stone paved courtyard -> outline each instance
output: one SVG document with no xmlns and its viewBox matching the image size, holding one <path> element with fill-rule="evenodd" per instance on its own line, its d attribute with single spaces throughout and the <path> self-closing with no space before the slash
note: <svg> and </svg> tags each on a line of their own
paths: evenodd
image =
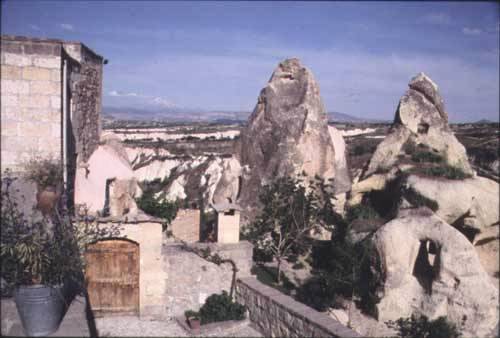
<svg viewBox="0 0 500 338">
<path fill-rule="evenodd" d="M 155 321 L 146 320 L 133 316 L 118 316 L 98 318 L 88 321 L 86 315 L 84 298 L 78 296 L 72 303 L 58 331 L 49 336 L 71 336 L 88 337 L 92 336 L 91 332 L 95 332 L 98 337 L 134 336 L 139 337 L 187 337 L 191 335 L 180 326 L 175 320 Z M 10 298 L 1 299 L 1 336 L 25 336 L 17 311 L 14 301 Z M 248 320 L 237 326 L 229 328 L 223 328 L 212 330 L 208 333 L 200 336 L 233 337 L 263 337 L 260 333 L 251 327 Z"/>
</svg>

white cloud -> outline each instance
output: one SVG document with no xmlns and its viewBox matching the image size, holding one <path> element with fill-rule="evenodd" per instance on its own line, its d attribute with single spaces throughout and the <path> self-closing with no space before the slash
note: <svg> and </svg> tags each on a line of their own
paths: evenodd
<svg viewBox="0 0 500 338">
<path fill-rule="evenodd" d="M 420 21 L 423 22 L 431 24 L 442 25 L 448 25 L 452 22 L 451 18 L 448 14 L 442 13 L 430 13 L 422 17 Z"/>
<path fill-rule="evenodd" d="M 152 101 L 157 104 L 164 107 L 174 107 L 175 105 L 170 101 L 161 97 L 155 97 Z"/>
<path fill-rule="evenodd" d="M 74 26 L 70 24 L 66 23 L 62 23 L 59 25 L 62 29 L 72 31 L 74 30 Z"/>
<path fill-rule="evenodd" d="M 131 97 L 139 97 L 142 95 L 137 95 L 139 94 L 133 92 L 127 93 L 114 90 L 108 93 L 109 96 L 120 97 L 124 97 L 128 96 Z"/>
<path fill-rule="evenodd" d="M 482 30 L 478 28 L 473 28 L 465 27 L 462 29 L 462 33 L 466 35 L 480 35 L 482 32 Z"/>
<path fill-rule="evenodd" d="M 165 98 L 156 96 L 140 94 L 133 92 L 124 92 L 113 90 L 109 92 L 108 91 L 108 96 L 115 97 L 132 97 L 144 100 L 146 103 L 158 105 L 164 107 L 172 107 L 176 106 L 172 101 Z"/>
<path fill-rule="evenodd" d="M 36 25 L 32 24 L 29 25 L 29 26 L 32 30 L 36 31 L 40 31 L 40 27 Z"/>
</svg>

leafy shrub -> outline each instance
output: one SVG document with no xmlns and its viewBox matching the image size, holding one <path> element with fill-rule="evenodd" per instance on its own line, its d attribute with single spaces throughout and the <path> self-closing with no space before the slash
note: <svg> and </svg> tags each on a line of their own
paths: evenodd
<svg viewBox="0 0 500 338">
<path fill-rule="evenodd" d="M 370 240 L 353 243 L 346 238 L 339 240 L 334 240 L 330 243 L 317 246 L 313 248 L 312 257 L 312 266 L 318 273 L 297 289 L 297 299 L 321 312 L 332 306 L 336 306 L 338 297 L 350 298 L 355 294 L 360 300 L 358 305 L 364 313 L 377 317 L 375 306 L 378 301 L 377 290 L 382 284 L 384 277 L 381 266 L 381 262 L 377 252 Z"/>
<path fill-rule="evenodd" d="M 346 220 L 350 223 L 355 220 L 358 219 L 370 219 L 377 218 L 380 216 L 377 212 L 372 206 L 364 204 L 359 204 L 347 208 L 346 213 Z"/>
<path fill-rule="evenodd" d="M 443 161 L 443 159 L 441 155 L 428 151 L 420 151 L 413 153 L 411 157 L 412 161 L 419 163 L 427 162 L 434 163 L 439 163 Z"/>
<path fill-rule="evenodd" d="M 62 175 L 62 166 L 60 161 L 54 159 L 49 157 L 48 158 L 34 157 L 29 160 L 23 164 L 24 170 L 24 177 L 38 184 L 38 186 L 42 188 L 51 187 L 56 187 L 61 184 L 63 178 Z"/>
<path fill-rule="evenodd" d="M 465 173 L 459 168 L 451 166 L 441 166 L 439 167 L 435 167 L 427 168 L 424 170 L 424 174 L 430 176 L 440 177 L 444 177 L 450 179 L 460 180 L 471 177 L 471 176 Z"/>
<path fill-rule="evenodd" d="M 148 214 L 165 220 L 163 231 L 166 231 L 167 227 L 176 216 L 178 211 L 180 202 L 178 201 L 174 202 L 170 202 L 165 200 L 160 201 L 154 197 L 153 191 L 145 191 L 136 201 L 139 208 Z"/>
<path fill-rule="evenodd" d="M 445 317 L 440 317 L 430 322 L 426 316 L 417 316 L 413 315 L 409 318 L 400 318 L 395 321 L 391 321 L 385 322 L 388 326 L 397 330 L 400 337 L 405 338 L 458 338 L 461 334 L 454 324 L 449 322 Z"/>
<path fill-rule="evenodd" d="M 332 279 L 328 277 L 324 272 L 311 277 L 297 289 L 296 299 L 301 302 L 310 306 L 319 311 L 326 311 L 330 307 L 336 307 L 336 300 L 337 294 L 335 286 L 331 285 Z"/>
<path fill-rule="evenodd" d="M 414 189 L 410 187 L 403 190 L 403 196 L 413 205 L 417 207 L 425 206 L 432 210 L 433 212 L 437 211 L 439 207 L 438 203 L 434 200 L 426 197 L 421 194 Z"/>
<path fill-rule="evenodd" d="M 405 143 L 402 148 L 404 152 L 408 155 L 412 154 L 415 152 L 416 148 L 415 142 L 410 139 L 408 139 Z"/>
<path fill-rule="evenodd" d="M 201 319 L 201 324 L 223 321 L 232 320 L 241 320 L 245 318 L 245 307 L 239 303 L 233 302 L 231 298 L 226 291 L 222 291 L 222 294 L 213 294 L 207 298 L 205 304 L 201 308 L 199 312 Z"/>
</svg>

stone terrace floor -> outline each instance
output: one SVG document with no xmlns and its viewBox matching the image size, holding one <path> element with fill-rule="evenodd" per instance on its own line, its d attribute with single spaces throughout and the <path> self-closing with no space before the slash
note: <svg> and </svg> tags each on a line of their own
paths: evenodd
<svg viewBox="0 0 500 338">
<path fill-rule="evenodd" d="M 77 297 L 72 303 L 65 317 L 58 330 L 50 336 L 69 336 L 90 337 L 92 332 L 99 337 L 129 336 L 142 337 L 187 337 L 191 335 L 181 327 L 175 320 L 157 321 L 151 321 L 132 316 L 119 316 L 96 318 L 93 323 L 87 320 L 85 312 L 85 300 L 81 297 Z M 25 336 L 17 311 L 14 301 L 10 298 L 1 298 L 1 336 Z M 263 337 L 260 333 L 251 327 L 249 321 L 244 321 L 240 325 L 229 327 L 221 327 L 200 336 L 229 337 Z"/>
</svg>

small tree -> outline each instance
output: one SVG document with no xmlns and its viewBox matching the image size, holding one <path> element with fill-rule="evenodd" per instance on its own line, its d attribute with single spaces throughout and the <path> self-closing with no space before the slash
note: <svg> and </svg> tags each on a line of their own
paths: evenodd
<svg viewBox="0 0 500 338">
<path fill-rule="evenodd" d="M 277 283 L 281 284 L 281 265 L 283 260 L 293 255 L 304 253 L 307 247 L 310 232 L 317 231 L 322 227 L 328 228 L 335 217 L 331 203 L 331 195 L 328 191 L 328 186 L 318 178 L 306 189 L 301 178 L 281 177 L 264 187 L 259 198 L 263 207 L 260 214 L 256 219 L 246 230 L 245 237 L 250 241 L 260 250 L 272 255 L 277 262 Z"/>
</svg>

